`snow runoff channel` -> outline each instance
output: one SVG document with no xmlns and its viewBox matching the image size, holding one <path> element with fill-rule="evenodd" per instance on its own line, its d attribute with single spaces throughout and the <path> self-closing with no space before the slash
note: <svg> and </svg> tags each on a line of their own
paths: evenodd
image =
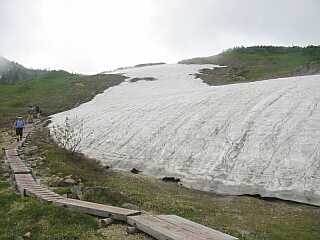
<svg viewBox="0 0 320 240">
<path fill-rule="evenodd" d="M 68 115 L 70 119 L 75 116 L 84 120 L 86 131 L 94 131 L 93 135 L 82 144 L 84 154 L 100 160 L 107 165 L 120 169 L 128 169 L 137 168 L 147 174 L 159 177 L 166 176 L 180 177 L 185 186 L 197 189 L 225 194 L 258 194 L 262 196 L 286 199 L 320 206 L 320 76 L 305 76 L 213 87 L 207 85 L 200 80 L 194 78 L 193 74 L 204 68 L 213 67 L 205 65 L 189 65 L 171 64 L 128 69 L 122 72 L 130 78 L 154 77 L 156 81 L 144 81 L 130 82 L 130 79 L 120 85 L 107 89 L 104 93 L 97 96 L 91 101 L 71 110 L 52 116 L 53 124 L 60 124 Z"/>
</svg>

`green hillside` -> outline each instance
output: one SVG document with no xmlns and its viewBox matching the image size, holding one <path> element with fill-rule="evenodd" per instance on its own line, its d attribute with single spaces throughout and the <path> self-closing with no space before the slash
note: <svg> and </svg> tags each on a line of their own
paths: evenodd
<svg viewBox="0 0 320 240">
<path fill-rule="evenodd" d="M 241 47 L 230 49 L 214 56 L 184 60 L 179 63 L 188 64 L 214 64 L 226 66 L 228 67 L 224 68 L 212 70 L 206 69 L 198 76 L 210 85 L 219 85 L 260 80 L 283 77 L 317 74 L 320 73 L 320 46 L 296 47 L 285 47 L 263 46 L 255 46 L 253 47 Z"/>
<path fill-rule="evenodd" d="M 19 81 L 13 84 L 0 84 L 0 127 L 3 125 L 8 126 L 8 125 L 16 115 L 26 115 L 29 105 L 39 105 L 42 110 L 44 115 L 48 115 L 69 109 L 89 100 L 99 93 L 110 87 L 120 83 L 126 78 L 119 75 L 94 75 L 90 76 L 73 74 L 63 71 L 53 71 L 41 77 L 38 77 L 32 80 L 24 81 Z"/>
<path fill-rule="evenodd" d="M 7 59 L 0 56 L 0 83 L 3 84 L 12 84 L 17 82 L 20 81 L 30 80 L 36 78 L 41 77 L 49 73 L 49 71 L 43 70 L 34 69 L 30 69 L 26 68 L 18 63 L 7 60 Z"/>
</svg>

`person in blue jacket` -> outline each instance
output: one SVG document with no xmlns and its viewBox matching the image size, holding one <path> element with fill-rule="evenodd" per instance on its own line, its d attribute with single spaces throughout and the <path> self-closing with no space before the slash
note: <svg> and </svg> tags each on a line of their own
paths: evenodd
<svg viewBox="0 0 320 240">
<path fill-rule="evenodd" d="M 20 116 L 19 115 L 15 121 L 14 128 L 15 126 L 17 141 L 18 141 L 22 140 L 24 127 L 25 127 L 25 123 L 24 119 Z"/>
</svg>

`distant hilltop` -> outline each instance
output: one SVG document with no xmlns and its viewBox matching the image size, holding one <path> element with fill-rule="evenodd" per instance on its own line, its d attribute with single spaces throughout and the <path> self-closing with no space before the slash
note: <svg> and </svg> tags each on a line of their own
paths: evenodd
<svg viewBox="0 0 320 240">
<path fill-rule="evenodd" d="M 146 63 L 134 65 L 135 66 L 120 67 L 110 71 L 106 71 L 102 72 L 102 74 L 107 73 L 109 73 L 115 71 L 119 71 L 133 68 L 144 67 L 149 66 L 160 65 L 167 64 L 163 62 L 158 62 L 156 63 Z"/>
<path fill-rule="evenodd" d="M 209 69 L 204 70 L 197 76 L 210 85 L 220 85 L 237 83 L 285 77 L 320 74 L 320 46 L 312 46 L 302 47 L 261 46 L 245 47 L 238 47 L 226 50 L 219 54 L 207 57 L 199 57 L 180 61 L 181 64 L 214 64 L 228 67 L 223 68 Z"/>
<path fill-rule="evenodd" d="M 275 60 L 279 57 L 285 58 L 287 56 L 294 57 L 294 59 L 299 60 L 297 64 L 303 63 L 303 61 L 320 61 L 320 45 L 318 46 L 311 45 L 306 47 L 292 46 L 294 47 L 274 46 L 267 46 L 261 45 L 263 46 L 239 47 L 232 48 L 226 50 L 219 54 L 206 57 L 198 57 L 179 61 L 180 64 L 213 64 L 233 66 L 241 66 L 249 62 L 253 63 L 257 60 L 261 61 L 262 57 L 267 61 L 271 61 Z"/>
<path fill-rule="evenodd" d="M 38 79 L 46 76 L 51 73 L 55 74 L 56 73 L 69 74 L 67 71 L 63 70 L 53 70 L 33 69 L 27 68 L 17 62 L 11 61 L 1 56 L 0 57 L 0 84 L 14 84 L 18 82 L 23 81 Z"/>
<path fill-rule="evenodd" d="M 162 65 L 167 63 L 161 62 L 157 63 L 147 63 L 135 65 L 134 67 L 143 67 L 147 66 Z"/>
<path fill-rule="evenodd" d="M 48 73 L 48 71 L 46 70 L 30 69 L 26 68 L 18 63 L 9 60 L 5 58 L 0 56 L 0 83 L 5 83 L 9 84 L 14 83 L 19 81 L 28 80 L 34 79 L 34 78 L 42 76 Z"/>
</svg>

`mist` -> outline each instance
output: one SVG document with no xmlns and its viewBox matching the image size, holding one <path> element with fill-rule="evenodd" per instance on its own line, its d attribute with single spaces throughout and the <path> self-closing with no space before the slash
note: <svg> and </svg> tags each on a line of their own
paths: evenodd
<svg viewBox="0 0 320 240">
<path fill-rule="evenodd" d="M 96 73 L 120 67 L 149 62 L 175 62 L 186 58 L 216 54 L 225 49 L 237 46 L 264 45 L 282 45 L 287 46 L 298 45 L 303 46 L 312 44 L 319 45 L 320 34 L 318 30 L 320 2 L 315 0 L 300 1 L 296 0 L 265 1 L 209 0 L 141 0 L 137 1 L 123 0 L 108 0 L 104 1 L 94 0 L 71 0 L 67 1 L 57 0 L 53 1 L 45 0 L 0 0 L 0 55 L 23 64 L 27 67 L 51 69 L 64 69 L 71 72 L 88 73 Z"/>
</svg>

